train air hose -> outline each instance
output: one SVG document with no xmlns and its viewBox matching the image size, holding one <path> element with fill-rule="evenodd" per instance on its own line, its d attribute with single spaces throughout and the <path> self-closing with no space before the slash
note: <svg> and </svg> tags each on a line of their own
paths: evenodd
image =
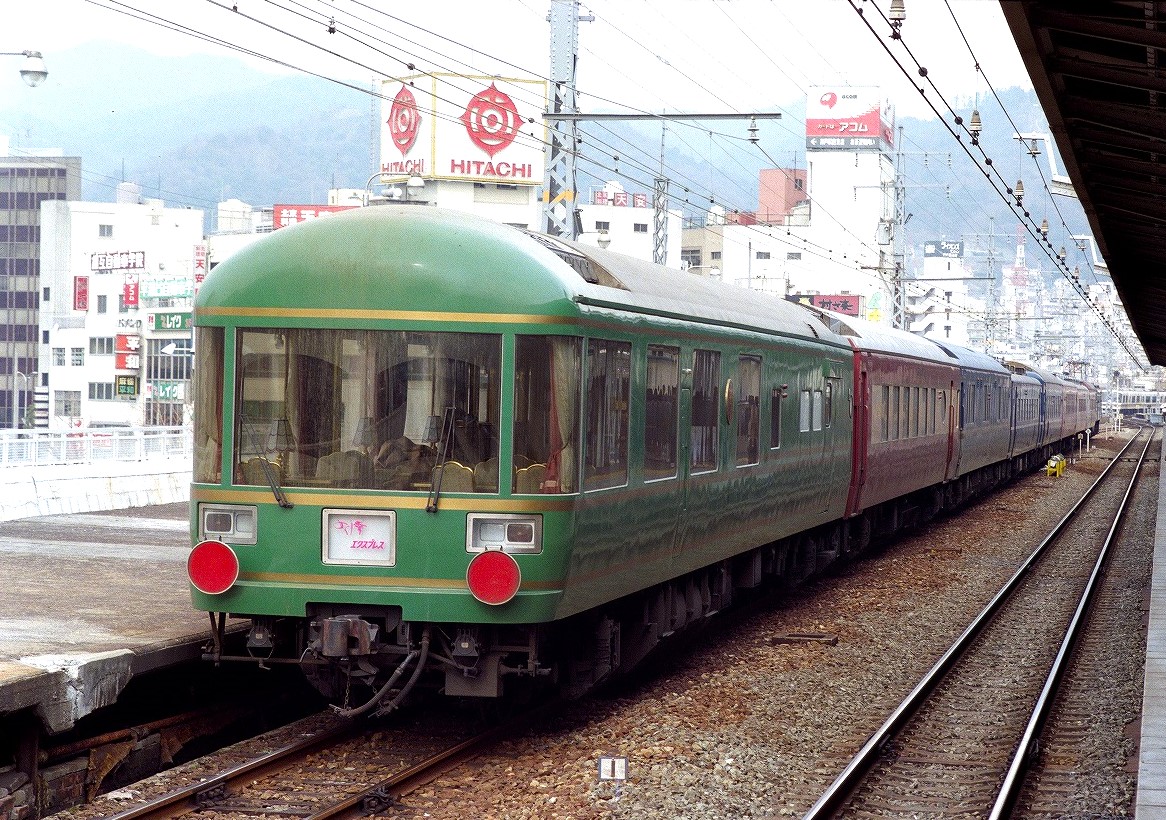
<svg viewBox="0 0 1166 820">
<path fill-rule="evenodd" d="M 372 698 L 361 706 L 348 709 L 333 705 L 333 709 L 342 717 L 349 718 L 358 717 L 377 707 L 381 700 L 385 697 L 413 660 L 417 660 L 413 674 L 400 691 L 391 701 L 381 706 L 376 711 L 377 716 L 387 714 L 397 708 L 411 690 L 418 680 L 427 660 L 430 642 L 430 626 L 425 626 L 420 649 L 411 651 L 398 666 L 385 684 L 374 694 Z"/>
</svg>

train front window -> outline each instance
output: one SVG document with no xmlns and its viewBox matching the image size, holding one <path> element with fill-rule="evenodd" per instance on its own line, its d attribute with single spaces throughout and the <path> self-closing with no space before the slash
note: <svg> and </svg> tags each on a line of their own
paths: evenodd
<svg viewBox="0 0 1166 820">
<path fill-rule="evenodd" d="M 284 486 L 428 492 L 439 453 L 448 464 L 442 479 L 442 492 L 497 492 L 501 337 L 493 334 L 303 329 L 240 330 L 238 346 L 235 454 L 235 484 L 265 485 L 263 461 L 275 468 L 277 481 Z"/>
<path fill-rule="evenodd" d="M 574 493 L 578 491 L 579 457 L 579 419 L 581 355 L 581 339 L 561 336 L 522 336 L 516 338 L 512 493 Z"/>
</svg>

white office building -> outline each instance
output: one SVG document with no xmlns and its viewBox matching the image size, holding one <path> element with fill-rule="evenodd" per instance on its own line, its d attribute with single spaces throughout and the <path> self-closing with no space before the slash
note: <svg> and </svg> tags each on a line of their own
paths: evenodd
<svg viewBox="0 0 1166 820">
<path fill-rule="evenodd" d="M 137 187 L 123 184 L 116 203 L 49 200 L 42 204 L 41 288 L 39 361 L 47 396 L 49 429 L 181 425 L 188 422 L 193 296 L 206 271 L 207 253 L 203 237 L 203 211 L 165 207 L 161 200 L 141 200 Z"/>
</svg>

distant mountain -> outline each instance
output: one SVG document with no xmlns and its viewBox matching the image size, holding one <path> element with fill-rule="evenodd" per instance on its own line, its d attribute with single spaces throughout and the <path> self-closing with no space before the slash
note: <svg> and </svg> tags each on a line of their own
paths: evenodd
<svg viewBox="0 0 1166 820">
<path fill-rule="evenodd" d="M 161 57 L 121 45 L 93 44 L 51 55 L 49 82 L 37 89 L 24 88 L 15 72 L 0 77 L 0 130 L 11 134 L 14 153 L 52 147 L 82 157 L 85 199 L 109 200 L 118 181 L 141 183 L 146 195 L 212 212 L 216 203 L 231 196 L 260 206 L 281 202 L 323 202 L 330 187 L 362 187 L 376 166 L 380 102 L 359 90 L 303 75 L 276 76 L 258 71 L 233 58 L 204 56 Z M 669 122 L 664 130 L 656 123 L 584 123 L 578 184 L 582 194 L 617 177 L 629 191 L 652 193 L 652 178 L 660 172 L 661 139 L 671 196 L 688 214 L 701 215 L 715 202 L 729 209 L 752 210 L 757 207 L 759 169 L 767 167 L 806 167 L 804 105 L 785 109 L 781 120 L 758 120 L 759 140 L 755 146 L 747 142 L 748 121 Z M 993 264 L 1014 254 L 1016 221 L 984 178 L 983 167 L 973 163 L 953 136 L 941 120 L 900 119 L 899 161 L 905 183 L 908 243 L 917 246 L 925 240 L 969 237 L 968 250 L 992 248 Z M 1047 144 L 1040 144 L 1039 169 L 1013 132 L 1048 130 L 1034 93 L 1012 88 L 999 94 L 1013 121 L 994 102 L 981 100 L 982 146 L 1009 187 L 1019 178 L 1025 179 L 1026 205 L 1036 222 L 1048 217 L 1054 236 L 1063 236 L 1062 218 L 1080 235 L 1087 225 L 1076 202 L 1050 202 L 1041 179 L 1048 176 Z M 969 117 L 973 103 L 963 101 L 962 116 Z"/>
</svg>

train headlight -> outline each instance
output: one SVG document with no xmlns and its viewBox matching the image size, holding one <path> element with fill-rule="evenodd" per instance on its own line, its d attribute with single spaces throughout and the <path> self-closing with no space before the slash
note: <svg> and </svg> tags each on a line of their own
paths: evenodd
<svg viewBox="0 0 1166 820">
<path fill-rule="evenodd" d="M 467 552 L 478 553 L 490 550 L 499 550 L 506 553 L 529 554 L 542 553 L 542 517 L 538 515 L 491 514 L 469 513 L 467 523 Z"/>
<path fill-rule="evenodd" d="M 239 544 L 257 544 L 257 529 L 256 524 L 257 510 L 256 506 L 245 506 L 214 504 L 205 504 L 199 506 L 199 540 L 215 540 Z"/>
</svg>

